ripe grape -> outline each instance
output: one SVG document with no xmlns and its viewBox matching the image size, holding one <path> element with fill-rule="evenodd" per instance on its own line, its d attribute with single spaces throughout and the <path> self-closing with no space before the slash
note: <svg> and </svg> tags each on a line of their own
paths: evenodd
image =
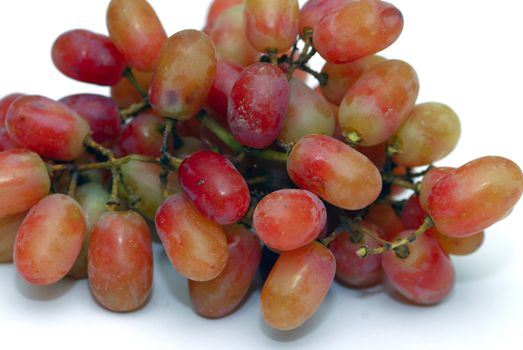
<svg viewBox="0 0 523 350">
<path fill-rule="evenodd" d="M 68 96 L 58 100 L 73 110 L 84 119 L 88 121 L 92 131 L 92 136 L 93 140 L 100 143 L 107 142 L 112 142 L 119 135 L 121 123 L 121 118 L 117 104 L 111 99 L 104 96 L 92 94 L 79 94 Z"/>
<path fill-rule="evenodd" d="M 243 19 L 243 6 L 239 5 L 231 7 L 223 12 L 214 20 L 207 30 L 210 37 L 215 45 L 218 58 L 229 61 L 242 67 L 248 66 L 258 61 L 261 54 L 253 48 L 247 39 L 244 28 Z"/>
<path fill-rule="evenodd" d="M 81 249 L 86 232 L 86 220 L 81 206 L 72 198 L 62 194 L 51 194 L 40 201 L 29 211 L 21 224 L 15 242 L 14 253 L 14 260 L 18 273 L 28 282 L 38 285 L 48 285 L 56 282 L 65 276 L 76 260 Z"/>
<path fill-rule="evenodd" d="M 323 17 L 330 13 L 340 9 L 347 4 L 356 1 L 354 0 L 308 0 L 303 6 L 300 11 L 300 34 L 303 36 L 305 28 L 309 28 L 313 30 L 313 33 L 316 30 L 319 23 Z"/>
<path fill-rule="evenodd" d="M 446 236 L 440 233 L 436 229 L 432 229 L 427 232 L 430 236 L 437 240 L 438 243 L 441 247 L 447 254 L 456 255 L 468 255 L 473 253 L 478 250 L 484 241 L 485 233 L 482 231 L 478 233 L 465 237 L 455 238 Z"/>
<path fill-rule="evenodd" d="M 419 82 L 415 71 L 409 64 L 398 60 L 388 60 L 374 66 L 365 72 L 361 76 L 347 92 L 340 106 L 339 117 L 340 126 L 345 133 L 356 132 L 361 139 L 361 146 L 371 146 L 384 142 L 394 133 L 405 119 L 407 114 L 414 105 L 419 91 Z"/>
<path fill-rule="evenodd" d="M 215 77 L 211 88 L 208 95 L 206 104 L 213 111 L 226 121 L 228 101 L 233 86 L 238 79 L 243 69 L 243 68 L 233 63 L 223 60 L 219 60 L 217 64 Z"/>
<path fill-rule="evenodd" d="M 73 266 L 67 275 L 74 278 L 85 278 L 87 274 L 88 263 L 87 258 L 92 228 L 101 216 L 107 209 L 106 204 L 110 197 L 109 193 L 104 188 L 100 183 L 91 182 L 80 186 L 76 191 L 74 196 L 82 208 L 84 212 L 86 220 L 86 233 L 81 250 Z"/>
<path fill-rule="evenodd" d="M 334 256 L 330 251 L 318 242 L 314 241 L 303 247 L 281 254 L 264 284 L 261 293 L 261 309 L 264 320 L 272 327 L 282 330 L 290 330 L 298 327 L 311 317 L 320 306 L 328 291 L 333 281 L 336 267 Z"/>
<path fill-rule="evenodd" d="M 88 274 L 90 288 L 97 301 L 109 310 L 121 312 L 135 310 L 144 304 L 152 289 L 153 275 L 153 260 L 151 236 L 146 222 L 140 215 L 132 211 L 103 213 L 92 229 L 88 255 Z"/>
<path fill-rule="evenodd" d="M 441 179 L 434 185 L 428 198 L 428 209 L 438 231 L 444 235 L 457 238 L 472 235 L 485 229 L 508 215 L 521 196 L 523 189 L 523 173 L 516 163 L 502 157 L 489 156 L 476 159 L 458 168 L 447 176 Z"/>
<path fill-rule="evenodd" d="M 13 258 L 13 251 L 15 240 L 19 227 L 21 224 L 27 213 L 26 211 L 22 213 L 13 215 L 5 217 L 0 219 L 0 263 L 12 262 Z"/>
<path fill-rule="evenodd" d="M 14 93 L 3 97 L 0 101 L 0 129 L 1 129 L 5 127 L 5 118 L 7 114 L 7 112 L 11 104 L 18 98 L 24 96 L 24 94 L 16 93 Z"/>
<path fill-rule="evenodd" d="M 342 102 L 343 98 L 347 92 L 361 76 L 362 74 L 377 64 L 385 61 L 385 58 L 377 55 L 372 55 L 344 64 L 335 64 L 327 62 L 323 65 L 322 72 L 328 76 L 326 84 L 320 86 L 321 93 L 332 103 L 338 105 Z"/>
<path fill-rule="evenodd" d="M 157 57 L 161 47 L 167 38 L 166 33 L 157 15 L 154 10 L 146 0 L 112 0 L 109 5 L 107 12 L 107 26 L 111 40 L 118 49 L 123 55 L 127 64 L 131 67 L 141 71 L 148 72 L 154 69 Z"/>
<path fill-rule="evenodd" d="M 48 194 L 50 190 L 50 178 L 45 164 L 37 154 L 27 150 L 15 149 L 0 152 L 0 219 L 27 211 L 34 205 Z"/>
<path fill-rule="evenodd" d="M 376 248 L 380 246 L 376 241 L 368 236 L 353 232 L 342 231 L 336 237 L 329 246 L 336 260 L 336 278 L 343 283 L 352 287 L 364 287 L 373 285 L 380 282 L 382 279 L 381 255 L 372 255 L 361 259 L 355 252 L 364 245 L 370 248 Z M 378 226 L 362 220 L 359 224 L 379 237 L 383 234 Z"/>
<path fill-rule="evenodd" d="M 290 98 L 287 115 L 286 115 L 282 130 L 277 139 L 284 144 L 293 144 L 303 137 L 309 134 L 323 134 L 328 136 L 332 136 L 334 132 L 335 122 L 335 117 L 329 105 L 322 96 L 316 93 L 304 83 L 300 80 L 296 78 L 292 78 L 289 82 L 290 92 Z"/>
<path fill-rule="evenodd" d="M 149 92 L 149 100 L 154 111 L 161 116 L 182 120 L 190 119 L 197 114 L 204 104 L 213 82 L 217 61 L 214 46 L 209 37 L 201 31 L 193 30 L 183 30 L 169 37 L 161 49 L 153 76 Z"/>
<path fill-rule="evenodd" d="M 288 173 L 293 182 L 301 188 L 313 192 L 328 202 L 341 208 L 352 210 L 362 209 L 372 203 L 378 196 L 382 187 L 381 177 L 379 172 L 372 162 L 360 153 L 340 141 L 328 136 L 312 134 L 304 137 L 292 148 L 287 164 Z"/>
<path fill-rule="evenodd" d="M 396 212 L 389 204 L 383 203 L 376 203 L 369 207 L 365 218 L 382 229 L 385 238 L 389 240 L 393 237 L 400 232 L 406 230 Z"/>
<path fill-rule="evenodd" d="M 0 128 L 0 151 L 10 150 L 11 149 L 20 148 L 21 146 L 12 139 L 9 135 L 8 131 L 4 128 Z"/>
<path fill-rule="evenodd" d="M 224 270 L 228 257 L 227 243 L 224 231 L 220 225 L 210 220 L 200 213 L 183 194 L 177 194 L 167 198 L 158 210 L 155 220 L 157 231 L 169 259 L 178 272 L 189 279 L 197 281 L 207 281 L 215 278 Z"/>
<path fill-rule="evenodd" d="M 220 154 L 206 150 L 195 152 L 181 163 L 178 172 L 180 184 L 187 196 L 198 210 L 208 218 L 221 225 L 231 224 L 240 220 L 246 213 L 249 207 L 250 199 L 249 190 L 247 184 L 242 176 L 230 162 Z"/>
<path fill-rule="evenodd" d="M 266 0 L 262 1 L 254 0 L 244 0 L 244 22 L 245 32 L 249 41 L 254 48 L 261 52 L 268 52 L 272 50 L 279 53 L 283 53 L 291 48 L 298 34 L 299 26 L 299 4 L 297 0 Z"/>
<path fill-rule="evenodd" d="M 156 114 L 151 110 L 147 110 L 142 112 L 123 127 L 121 134 L 115 145 L 115 152 L 118 156 L 122 156 L 130 154 L 140 154 L 154 157 L 158 157 L 161 155 L 161 151 L 164 123 L 164 119 Z"/>
<path fill-rule="evenodd" d="M 366 147 L 357 145 L 355 148 L 356 150 L 361 153 L 365 156 L 380 170 L 382 170 L 387 160 L 386 145 L 385 143 L 381 143 L 373 146 Z"/>
<path fill-rule="evenodd" d="M 117 104 L 121 108 L 127 108 L 133 104 L 141 102 L 143 98 L 137 90 L 126 77 L 122 77 L 119 82 L 115 85 L 111 87 L 111 97 Z M 152 77 L 152 72 L 141 72 L 136 70 L 132 70 L 133 75 L 139 85 L 144 91 L 148 91 L 149 89 Z"/>
<path fill-rule="evenodd" d="M 245 297 L 255 276 L 261 256 L 261 246 L 257 237 L 241 225 L 229 225 L 224 228 L 227 239 L 228 249 L 228 258 L 227 263 L 223 271 L 214 279 L 200 282 L 189 280 L 188 285 L 191 302 L 195 311 L 202 316 L 215 318 L 224 316 L 230 313 L 237 308 L 240 303 Z"/>
<path fill-rule="evenodd" d="M 188 137 L 182 137 L 179 139 L 181 146 L 177 148 L 173 152 L 174 156 L 183 159 L 187 158 L 190 155 L 200 150 L 207 148 L 207 147 L 203 140 L 198 139 L 200 138 Z"/>
<path fill-rule="evenodd" d="M 437 167 L 429 170 L 424 176 L 420 184 L 419 197 L 420 206 L 422 207 L 425 212 L 429 212 L 428 203 L 428 199 L 433 188 L 435 184 L 443 178 L 452 173 L 456 169 L 451 167 Z"/>
<path fill-rule="evenodd" d="M 243 71 L 233 87 L 229 97 L 228 116 L 229 127 L 235 139 L 243 145 L 255 148 L 265 148 L 271 145 L 277 138 L 283 126 L 284 119 L 287 114 L 290 96 L 290 88 L 284 73 L 278 68 L 270 64 L 260 62 L 250 66 Z"/>
<path fill-rule="evenodd" d="M 6 124 L 9 135 L 16 142 L 44 157 L 65 161 L 77 158 L 85 151 L 84 140 L 90 133 L 90 128 L 88 122 L 62 103 L 40 96 L 23 96 L 11 104 L 6 119 Z"/>
<path fill-rule="evenodd" d="M 315 48 L 326 61 L 333 63 L 346 63 L 379 52 L 392 44 L 399 36 L 403 28 L 403 16 L 397 8 L 386 2 L 371 0 L 362 0 L 348 3 L 343 7 L 327 14 L 321 19 L 314 32 L 313 39 Z"/>
<path fill-rule="evenodd" d="M 411 167 L 430 164 L 442 159 L 450 153 L 456 146 L 460 136 L 461 128 L 459 119 L 453 110 L 447 106 L 439 103 L 424 103 L 416 106 L 410 111 L 405 120 L 392 138 L 390 142 L 399 152 L 393 157 L 394 163 Z"/>
<path fill-rule="evenodd" d="M 84 82 L 107 86 L 111 86 L 117 84 L 120 79 L 125 67 L 125 62 L 123 57 L 107 36 L 80 29 L 68 31 L 57 38 L 52 48 L 52 57 L 54 65 L 65 75 L 73 79 Z"/>
<path fill-rule="evenodd" d="M 396 256 L 395 252 L 391 251 L 386 252 L 382 258 L 382 264 L 384 272 L 392 286 L 400 293 L 408 299 L 419 304 L 433 304 L 439 302 L 449 294 L 455 283 L 455 272 L 452 263 L 450 259 L 434 239 L 426 235 L 423 235 L 417 238 L 415 242 L 409 245 L 409 256 L 403 259 Z M 412 229 L 411 231 L 403 231 L 399 236 L 406 237 L 413 233 Z"/>
<path fill-rule="evenodd" d="M 214 0 L 211 4 L 208 11 L 206 22 L 206 26 L 208 27 L 224 12 L 228 9 L 236 5 L 243 4 L 243 0 Z"/>
<path fill-rule="evenodd" d="M 318 237 L 326 224 L 327 216 L 326 209 L 322 201 L 315 195 L 307 191 L 295 189 L 283 189 L 272 193 L 263 198 L 258 204 L 254 212 L 253 223 L 256 232 L 265 244 L 274 249 L 282 251 L 289 251 L 304 246 Z"/>
</svg>

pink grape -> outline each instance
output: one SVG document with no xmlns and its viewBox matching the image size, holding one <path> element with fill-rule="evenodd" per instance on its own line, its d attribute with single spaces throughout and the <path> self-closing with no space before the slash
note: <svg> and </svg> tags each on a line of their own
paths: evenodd
<svg viewBox="0 0 523 350">
<path fill-rule="evenodd" d="M 476 159 L 458 168 L 453 172 L 436 183 L 432 189 L 428 199 L 428 207 L 430 215 L 434 221 L 436 229 L 441 233 L 450 237 L 465 237 L 480 232 L 508 215 L 523 193 L 523 173 L 516 163 L 502 157 L 488 156 Z"/>
<path fill-rule="evenodd" d="M 297 0 L 266 0 L 262 1 L 254 0 L 244 0 L 244 25 L 246 34 L 249 41 L 254 48 L 261 52 L 266 52 L 273 50 L 282 54 L 291 48 L 298 34 L 299 28 L 299 4 Z"/>
<path fill-rule="evenodd" d="M 325 15 L 317 25 L 313 35 L 314 46 L 325 60 L 332 63 L 344 63 L 356 60 L 376 53 L 390 46 L 399 36 L 403 28 L 403 16 L 397 8 L 387 2 L 372 0 L 362 0 L 348 3 L 343 7 Z"/>
<path fill-rule="evenodd" d="M 317 311 L 331 286 L 334 278 L 336 266 L 333 254 L 320 243 L 314 241 L 303 247 L 283 253 L 278 259 L 263 286 L 261 293 L 261 310 L 263 318 L 271 327 L 281 330 L 289 330 L 297 328 L 310 318 Z"/>
<path fill-rule="evenodd" d="M 224 228 L 227 239 L 228 249 L 228 258 L 227 263 L 223 271 L 214 279 L 207 281 L 200 282 L 188 280 L 189 293 L 194 310 L 200 315 L 213 318 L 222 317 L 230 313 L 235 310 L 246 296 L 255 276 L 261 257 L 261 246 L 257 237 L 241 225 L 231 225 Z"/>
<path fill-rule="evenodd" d="M 397 291 L 408 299 L 419 304 L 433 304 L 441 301 L 449 294 L 453 287 L 455 282 L 455 273 L 454 268 L 450 259 L 434 239 L 426 235 L 422 235 L 413 243 L 408 247 L 410 252 L 407 258 L 403 259 L 397 257 L 393 251 L 389 251 L 384 254 L 382 258 L 382 265 L 386 276 L 391 284 Z M 404 231 L 398 236 L 406 237 L 414 231 Z"/>
<path fill-rule="evenodd" d="M 107 86 L 111 86 L 117 84 L 121 77 L 125 67 L 125 62 L 123 57 L 107 36 L 80 29 L 68 31 L 57 38 L 52 47 L 52 57 L 54 65 L 65 75 L 73 79 L 84 82 Z"/>
<path fill-rule="evenodd" d="M 429 212 L 428 203 L 428 199 L 433 188 L 435 184 L 443 178 L 452 173 L 456 169 L 451 167 L 437 167 L 429 170 L 424 176 L 420 184 L 419 197 L 420 206 L 425 212 Z"/>
<path fill-rule="evenodd" d="M 376 203 L 369 207 L 365 219 L 378 226 L 383 232 L 385 239 L 389 240 L 397 234 L 402 231 L 406 229 L 403 225 L 395 210 L 388 204 L 384 203 Z"/>
<path fill-rule="evenodd" d="M 354 2 L 356 0 L 308 0 L 303 6 L 300 11 L 300 34 L 303 36 L 305 28 L 309 28 L 313 30 L 313 33 L 316 30 L 319 23 L 323 17 L 330 13 L 340 9 L 347 4 Z"/>
<path fill-rule="evenodd" d="M 27 213 L 23 211 L 23 213 L 13 215 L 5 217 L 0 219 L 0 263 L 12 262 L 13 258 L 13 250 L 17 233 L 20 226 Z"/>
<path fill-rule="evenodd" d="M 393 135 L 400 126 L 415 103 L 419 89 L 418 78 L 413 68 L 405 62 L 397 60 L 388 60 L 374 66 L 365 72 L 347 92 L 341 104 L 338 116 L 341 128 L 345 133 L 356 132 L 361 138 L 360 144 L 364 146 L 370 146 L 385 142 L 389 137 Z"/>
<path fill-rule="evenodd" d="M 1 129 L 5 127 L 5 118 L 7 114 L 7 112 L 11 104 L 18 98 L 24 96 L 24 94 L 16 93 L 14 93 L 3 97 L 0 101 L 0 129 Z"/>
<path fill-rule="evenodd" d="M 289 251 L 304 246 L 317 238 L 326 224 L 327 218 L 326 208 L 323 203 L 317 196 L 310 192 L 296 189 L 283 189 L 271 193 L 263 198 L 256 207 L 253 218 L 253 225 L 257 234 L 265 244 L 274 249 L 281 251 Z"/>
<path fill-rule="evenodd" d="M 140 215 L 132 211 L 123 211 L 121 212 L 108 212 L 101 215 L 92 230 L 88 254 L 88 274 L 90 288 L 97 301 L 109 310 L 122 312 L 135 310 L 144 304 L 152 289 L 153 277 L 153 259 L 151 235 L 146 222 Z"/>
<path fill-rule="evenodd" d="M 208 11 L 206 22 L 208 28 L 210 24 L 211 24 L 224 12 L 228 9 L 236 5 L 240 5 L 243 4 L 243 0 L 214 0 L 211 4 Z"/>
<path fill-rule="evenodd" d="M 232 89 L 235 83 L 238 79 L 243 69 L 239 66 L 233 63 L 223 60 L 219 60 L 217 64 L 215 77 L 211 88 L 207 98 L 207 104 L 211 110 L 221 116 L 227 116 L 228 100 Z"/>
<path fill-rule="evenodd" d="M 120 156 L 132 154 L 140 154 L 154 157 L 158 157 L 161 155 L 161 151 L 163 132 L 163 128 L 165 123 L 164 119 L 156 114 L 151 110 L 147 110 L 142 112 L 122 128 L 121 134 L 115 145 L 115 152 Z"/>
<path fill-rule="evenodd" d="M 195 152 L 181 163 L 178 172 L 180 184 L 187 196 L 198 210 L 208 218 L 221 225 L 231 224 L 240 220 L 246 213 L 249 207 L 250 199 L 249 190 L 247 184 L 242 176 L 230 162 L 220 154 L 206 150 Z"/>
<path fill-rule="evenodd" d="M 9 135 L 8 131 L 4 128 L 0 128 L 0 151 L 3 151 L 17 148 L 21 148 L 21 146 L 12 139 Z"/>
<path fill-rule="evenodd" d="M 28 213 L 21 224 L 15 242 L 14 253 L 14 263 L 19 274 L 28 282 L 38 285 L 48 285 L 56 282 L 64 277 L 73 265 L 81 249 L 86 232 L 86 223 L 83 211 L 80 205 L 72 198 L 62 194 L 52 194 L 39 201 Z"/>
<path fill-rule="evenodd" d="M 6 119 L 6 124 L 9 135 L 15 142 L 45 157 L 64 161 L 77 159 L 85 150 L 84 141 L 91 131 L 88 122 L 62 103 L 40 96 L 23 96 L 11 104 Z"/>
<path fill-rule="evenodd" d="M 378 196 L 382 187 L 381 177 L 379 171 L 370 160 L 347 145 L 331 137 L 313 134 L 304 137 L 292 148 L 287 164 L 287 171 L 293 182 L 301 188 L 312 192 L 334 205 L 344 209 L 355 210 L 361 209 L 371 204 Z"/>
<path fill-rule="evenodd" d="M 27 211 L 49 193 L 50 189 L 50 178 L 45 164 L 37 154 L 27 150 L 18 149 L 6 150 L 0 153 L 0 219 Z"/>
<path fill-rule="evenodd" d="M 108 31 L 111 39 L 114 44 L 123 55 L 126 61 L 129 66 L 138 70 L 148 72 L 154 69 L 157 57 L 161 47 L 167 38 L 166 33 L 157 15 L 154 10 L 146 0 L 112 0 L 109 5 L 106 18 Z"/>
<path fill-rule="evenodd" d="M 149 100 L 154 111 L 161 116 L 182 120 L 190 119 L 197 114 L 204 104 L 213 82 L 217 63 L 215 49 L 209 37 L 202 32 L 195 30 L 183 30 L 169 37 L 162 47 L 153 76 L 149 94 Z"/>
<path fill-rule="evenodd" d="M 228 257 L 228 251 L 225 233 L 220 225 L 210 220 L 200 213 L 183 194 L 177 194 L 167 198 L 157 212 L 155 220 L 157 232 L 163 244 L 165 251 L 171 262 L 178 272 L 189 279 L 196 281 L 207 281 L 216 278 L 225 268 Z"/>
<path fill-rule="evenodd" d="M 246 146 L 257 148 L 266 148 L 274 142 L 282 129 L 285 116 L 287 114 L 290 96 L 290 88 L 284 73 L 279 68 L 267 63 L 255 63 L 244 70 L 234 85 L 229 97 L 228 114 L 228 123 L 233 135 L 237 141 Z"/>
<path fill-rule="evenodd" d="M 79 94 L 68 96 L 58 100 L 73 110 L 88 122 L 92 131 L 92 137 L 94 141 L 102 143 L 107 142 L 111 142 L 118 137 L 121 125 L 121 118 L 117 104 L 111 99 L 104 96 L 92 94 Z"/>
</svg>

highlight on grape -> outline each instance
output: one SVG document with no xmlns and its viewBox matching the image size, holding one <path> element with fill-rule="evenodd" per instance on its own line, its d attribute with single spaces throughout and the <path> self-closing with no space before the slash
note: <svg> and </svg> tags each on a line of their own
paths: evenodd
<svg viewBox="0 0 523 350">
<path fill-rule="evenodd" d="M 106 13 L 108 36 L 77 27 L 60 34 L 51 49 L 53 63 L 61 73 L 75 80 L 110 87 L 110 96 L 83 94 L 67 96 L 57 101 L 41 96 L 13 93 L 0 99 L 0 262 L 13 262 L 22 279 L 36 285 L 49 285 L 63 278 L 87 278 L 95 300 L 109 311 L 136 311 L 146 302 L 153 286 L 153 244 L 161 244 L 174 268 L 187 279 L 190 298 L 196 314 L 216 319 L 232 313 L 247 296 L 257 275 L 262 281 L 260 311 L 265 321 L 279 331 L 298 328 L 316 312 L 335 280 L 350 288 L 365 288 L 387 280 L 396 291 L 416 304 L 442 303 L 456 283 L 452 255 L 470 255 L 480 247 L 489 227 L 508 216 L 523 193 L 523 173 L 517 164 L 500 156 L 484 156 L 455 168 L 433 166 L 456 148 L 461 132 L 460 120 L 452 108 L 440 102 L 416 103 L 420 86 L 415 69 L 406 62 L 376 55 L 396 41 L 403 29 L 403 15 L 394 5 L 378 0 L 308 0 L 300 10 L 298 0 L 213 0 L 203 30 L 183 30 L 168 37 L 156 13 L 146 0 L 111 0 Z M 309 61 L 317 54 L 326 61 L 320 71 L 313 70 Z M 307 79 L 315 81 L 316 89 L 306 84 Z"/>
</svg>

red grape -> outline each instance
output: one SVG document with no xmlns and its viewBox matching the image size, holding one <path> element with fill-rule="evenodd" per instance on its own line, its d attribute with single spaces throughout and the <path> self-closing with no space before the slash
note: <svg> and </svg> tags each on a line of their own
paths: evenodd
<svg viewBox="0 0 523 350">
<path fill-rule="evenodd" d="M 164 123 L 164 119 L 156 114 L 151 110 L 147 110 L 142 112 L 123 127 L 121 134 L 115 145 L 115 152 L 120 156 L 131 154 L 140 154 L 154 157 L 158 157 L 161 155 L 161 151 Z"/>
<path fill-rule="evenodd" d="M 20 148 L 21 146 L 12 139 L 9 135 L 8 131 L 4 128 L 0 128 L 0 151 L 10 150 L 11 149 Z"/>
<path fill-rule="evenodd" d="M 243 0 L 214 0 L 211 4 L 208 11 L 206 22 L 208 27 L 225 11 L 230 8 L 236 5 L 240 5 L 243 4 Z"/>
<path fill-rule="evenodd" d="M 284 189 L 271 193 L 263 198 L 258 204 L 255 210 L 253 218 L 253 225 L 257 234 L 265 244 L 274 249 L 282 251 L 289 251 L 304 246 L 318 237 L 326 224 L 327 216 L 326 209 L 322 201 L 315 195 L 307 191 L 295 189 Z"/>
<path fill-rule="evenodd" d="M 207 104 L 210 109 L 222 117 L 227 117 L 228 100 L 233 86 L 238 79 L 243 69 L 237 65 L 224 60 L 219 60 L 217 64 L 215 77 L 213 83 L 207 98 Z"/>
<path fill-rule="evenodd" d="M 152 289 L 153 275 L 153 257 L 151 236 L 146 222 L 140 215 L 132 211 L 123 211 L 121 212 L 108 212 L 103 214 L 93 227 L 88 252 L 88 274 L 90 288 L 97 301 L 110 310 L 123 312 L 137 309 L 144 304 Z"/>
<path fill-rule="evenodd" d="M 369 207 L 365 219 L 369 221 L 381 228 L 383 232 L 386 239 L 390 239 L 400 232 L 406 230 L 402 223 L 400 219 L 397 215 L 395 210 L 388 204 L 384 203 L 376 203 Z"/>
<path fill-rule="evenodd" d="M 154 69 L 158 54 L 162 45 L 167 38 L 166 33 L 154 10 L 146 0 L 112 0 L 109 5 L 107 12 L 107 26 L 111 40 L 118 49 L 123 55 L 126 61 L 129 66 L 138 70 L 148 72 Z"/>
<path fill-rule="evenodd" d="M 428 199 L 433 188 L 435 184 L 443 178 L 452 173 L 456 169 L 449 167 L 438 167 L 429 170 L 424 176 L 420 184 L 419 197 L 420 206 L 422 207 L 425 212 L 428 212 Z"/>
<path fill-rule="evenodd" d="M 73 265 L 81 249 L 86 232 L 86 223 L 83 211 L 80 205 L 72 198 L 62 194 L 52 194 L 39 201 L 27 214 L 19 228 L 14 247 L 14 261 L 18 272 L 28 282 L 38 285 L 47 285 L 56 282 L 65 276 Z"/>
<path fill-rule="evenodd" d="M 18 98 L 24 96 L 24 94 L 17 93 L 13 93 L 13 94 L 8 95 L 0 99 L 0 129 L 4 128 L 5 126 L 5 118 L 7 114 L 7 112 L 11 104 Z"/>
<path fill-rule="evenodd" d="M 186 194 L 196 208 L 207 217 L 217 223 L 223 225 L 234 223 L 241 219 L 246 213 L 249 207 L 250 199 L 249 190 L 247 184 L 242 176 L 230 162 L 220 154 L 206 150 L 195 152 L 181 163 L 178 171 L 180 184 Z"/>
<path fill-rule="evenodd" d="M 308 27 L 314 31 L 316 30 L 319 23 L 323 17 L 330 13 L 340 9 L 347 4 L 354 2 L 356 0 L 308 0 L 303 6 L 300 11 L 300 32 L 303 36 L 304 32 L 304 29 Z"/>
<path fill-rule="evenodd" d="M 265 148 L 271 145 L 277 138 L 283 126 L 284 119 L 287 114 L 290 96 L 290 88 L 284 73 L 278 68 L 270 64 L 260 62 L 250 66 L 243 71 L 233 87 L 229 98 L 228 119 L 229 126 L 234 137 L 243 145 L 255 148 Z"/>
<path fill-rule="evenodd" d="M 108 37 L 85 30 L 78 29 L 76 30 L 68 31 L 57 38 L 52 48 L 52 58 L 55 65 L 61 72 L 70 78 L 84 82 L 107 86 L 111 86 L 117 84 L 121 77 L 125 67 L 125 62 L 123 57 L 116 48 Z"/>
<path fill-rule="evenodd" d="M 157 231 L 168 257 L 173 265 L 183 276 L 196 281 L 206 281 L 216 278 L 225 268 L 228 257 L 228 251 L 225 233 L 220 225 L 208 219 L 195 208 L 183 194 L 176 194 L 166 199 L 157 212 L 155 220 Z"/>
<path fill-rule="evenodd" d="M 11 262 L 13 259 L 13 251 L 15 240 L 19 227 L 21 224 L 27 213 L 23 211 L 23 213 L 13 215 L 5 217 L 0 219 L 0 263 Z"/>
<path fill-rule="evenodd" d="M 316 194 L 328 202 L 341 208 L 353 210 L 361 209 L 371 204 L 378 196 L 382 187 L 382 183 L 380 173 L 373 163 L 360 153 L 340 141 L 324 135 L 308 135 L 301 139 L 292 149 L 287 164 L 288 173 L 293 182 L 300 187 Z"/>
</svg>

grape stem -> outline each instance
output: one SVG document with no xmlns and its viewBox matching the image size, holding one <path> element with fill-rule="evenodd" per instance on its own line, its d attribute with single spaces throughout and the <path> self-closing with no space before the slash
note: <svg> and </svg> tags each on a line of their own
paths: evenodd
<svg viewBox="0 0 523 350">
<path fill-rule="evenodd" d="M 420 183 L 414 183 L 400 177 L 388 174 L 383 174 L 382 177 L 383 181 L 403 188 L 410 189 L 417 193 L 419 193 L 419 191 Z"/>
<path fill-rule="evenodd" d="M 127 79 L 136 90 L 145 101 L 148 97 L 148 95 L 136 79 L 131 69 L 132 68 L 127 67 L 123 72 L 123 76 Z"/>
<path fill-rule="evenodd" d="M 74 193 L 75 194 L 78 182 L 78 172 L 74 171 L 71 174 L 71 179 L 69 185 L 68 191 L 68 195 L 71 197 L 74 197 Z"/>
<path fill-rule="evenodd" d="M 147 109 L 151 107 L 146 97 L 143 100 L 128 107 L 128 108 L 120 110 L 120 113 L 121 117 L 124 121 L 136 115 L 142 111 Z"/>
<path fill-rule="evenodd" d="M 408 237 L 397 240 L 393 242 L 390 242 L 383 240 L 382 246 L 378 248 L 370 248 L 365 245 L 358 249 L 356 253 L 361 259 L 369 255 L 373 255 L 382 254 L 386 252 L 391 250 L 395 252 L 398 257 L 402 258 L 406 258 L 409 253 L 408 248 L 409 244 L 413 243 L 416 239 L 428 230 L 434 226 L 434 222 L 430 217 L 426 217 L 420 227 Z"/>
<path fill-rule="evenodd" d="M 169 118 L 165 118 L 165 122 L 163 134 L 162 145 L 160 150 L 161 152 L 160 161 L 162 168 L 162 170 L 159 176 L 160 178 L 161 187 L 164 197 L 168 197 L 167 183 L 170 170 L 170 166 L 171 156 L 168 149 L 169 143 L 169 139 L 174 129 L 175 124 L 175 120 Z"/>
<path fill-rule="evenodd" d="M 321 86 L 325 86 L 327 84 L 328 78 L 328 74 L 324 73 L 317 72 L 308 66 L 306 65 L 301 65 L 297 68 L 313 76 L 318 82 Z"/>
<path fill-rule="evenodd" d="M 312 28 L 306 27 L 303 31 L 303 36 L 304 46 L 297 60 L 293 61 L 294 58 L 292 54 L 290 58 L 292 62 L 287 73 L 287 78 L 289 81 L 292 77 L 296 69 L 299 67 L 305 66 L 308 61 L 313 57 L 316 51 L 312 45 L 312 39 L 313 33 Z"/>
<path fill-rule="evenodd" d="M 228 130 L 223 127 L 213 119 L 203 110 L 195 117 L 204 125 L 204 126 L 212 132 L 223 142 L 236 153 L 246 152 L 248 154 L 255 157 L 282 163 L 286 163 L 288 158 L 288 154 L 268 149 L 255 149 L 247 148 L 238 143 L 230 133 Z"/>
</svg>

